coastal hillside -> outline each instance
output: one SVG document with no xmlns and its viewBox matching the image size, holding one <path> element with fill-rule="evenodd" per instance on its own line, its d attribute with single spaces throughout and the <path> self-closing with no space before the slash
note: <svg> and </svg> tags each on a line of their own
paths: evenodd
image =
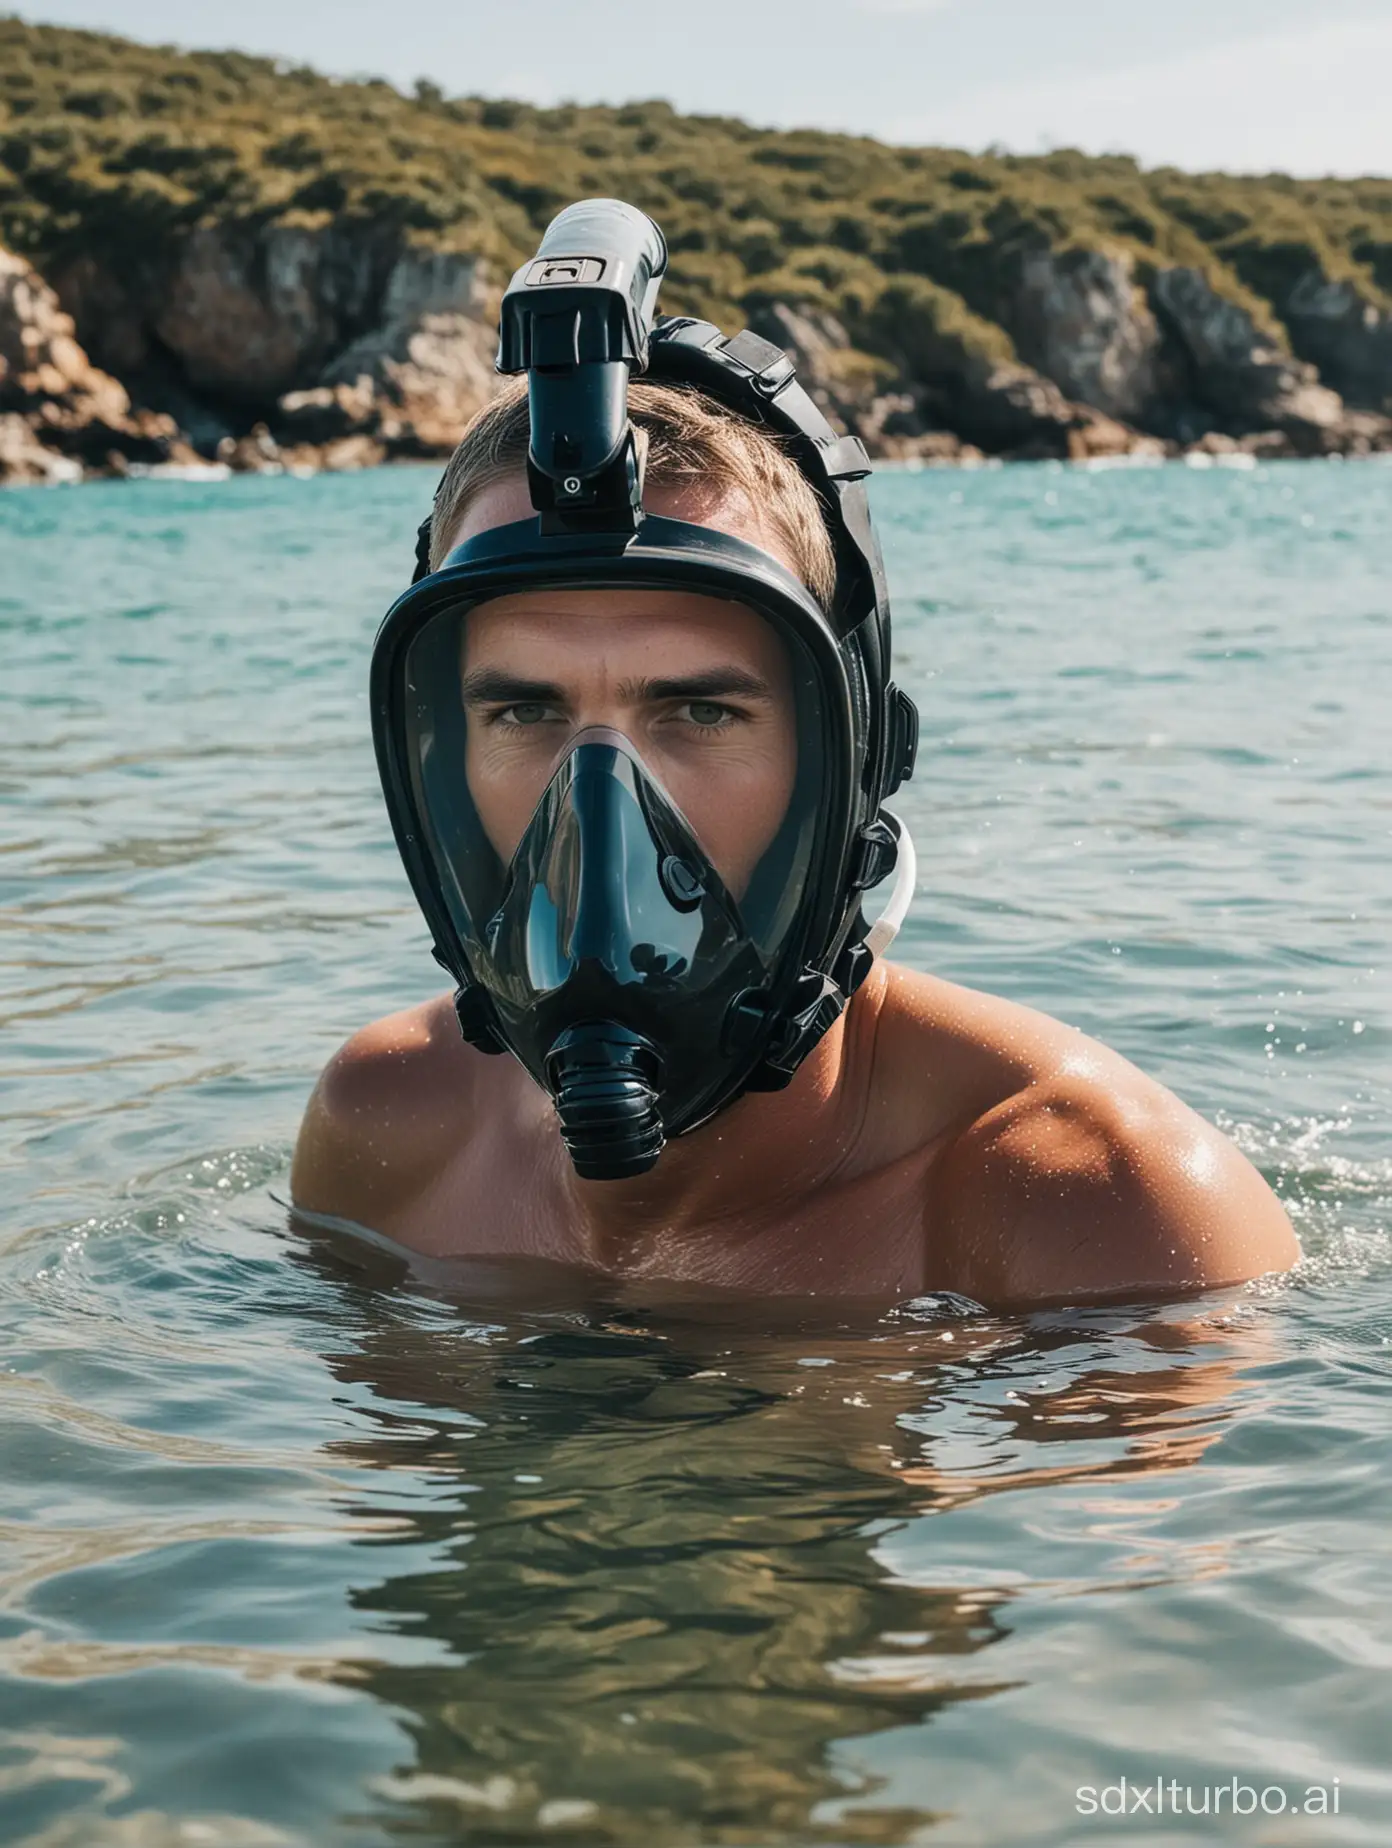
<svg viewBox="0 0 1392 1848">
<path fill-rule="evenodd" d="M 0 476 L 23 478 L 219 456 L 233 466 L 346 465 L 444 452 L 489 391 L 497 291 L 558 208 L 582 195 L 615 194 L 644 207 L 663 225 L 673 256 L 663 307 L 757 330 L 791 349 L 828 412 L 882 455 L 936 459 L 1244 449 L 1260 454 L 1362 453 L 1392 446 L 1392 178 L 1306 180 L 1142 170 L 1126 157 L 979 155 L 675 113 L 666 103 L 541 109 L 508 100 L 448 97 L 426 80 L 407 96 L 382 81 L 346 82 L 242 53 L 188 53 L 0 19 Z"/>
</svg>

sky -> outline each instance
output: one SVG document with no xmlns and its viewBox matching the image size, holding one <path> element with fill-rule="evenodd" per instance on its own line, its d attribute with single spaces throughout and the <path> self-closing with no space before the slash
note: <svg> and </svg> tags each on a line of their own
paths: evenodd
<svg viewBox="0 0 1392 1848">
<path fill-rule="evenodd" d="M 1392 173 L 1392 0 L 940 0 L 702 0 L 680 4 L 618 0 L 452 0 L 239 0 L 234 7 L 191 0 L 69 0 L 25 6 L 23 17 L 193 47 L 237 46 L 343 75 L 383 75 L 404 88 L 427 76 L 450 94 L 508 95 L 542 103 L 666 98 L 682 111 L 735 115 L 766 125 L 840 129 L 895 141 L 1034 153 L 1057 146 L 1133 154 L 1145 164 L 1309 175 Z"/>
</svg>

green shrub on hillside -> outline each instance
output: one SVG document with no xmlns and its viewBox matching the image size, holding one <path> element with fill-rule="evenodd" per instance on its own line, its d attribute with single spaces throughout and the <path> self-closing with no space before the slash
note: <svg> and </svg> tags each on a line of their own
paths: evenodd
<svg viewBox="0 0 1392 1848">
<path fill-rule="evenodd" d="M 573 198 L 600 193 L 631 198 L 660 221 L 673 249 L 666 305 L 735 325 L 757 301 L 788 294 L 843 316 L 861 339 L 884 339 L 893 311 L 895 336 L 1006 354 L 1011 342 L 1000 326 L 1025 251 L 1101 245 L 1132 253 L 1140 265 L 1191 263 L 1273 330 L 1294 281 L 1311 269 L 1350 280 L 1370 304 L 1392 303 L 1392 179 L 1304 181 L 1142 171 L 1128 157 L 968 155 L 951 149 L 890 147 L 865 137 L 765 130 L 732 119 L 678 115 L 666 102 L 543 109 L 508 100 L 450 98 L 424 79 L 409 97 L 382 82 L 337 82 L 308 69 L 235 53 L 190 53 L 0 19 L 0 237 L 42 266 L 81 253 L 112 252 L 125 264 L 157 259 L 194 226 L 214 221 L 360 224 L 397 237 L 479 252 L 506 268 L 524 259 L 550 215 Z"/>
<path fill-rule="evenodd" d="M 994 365 L 1015 359 L 1014 346 L 1005 330 L 973 313 L 960 296 L 925 277 L 910 274 L 893 276 L 857 326 L 858 335 L 874 350 L 892 352 L 909 376 L 927 382 L 955 376 L 988 372 Z"/>
</svg>

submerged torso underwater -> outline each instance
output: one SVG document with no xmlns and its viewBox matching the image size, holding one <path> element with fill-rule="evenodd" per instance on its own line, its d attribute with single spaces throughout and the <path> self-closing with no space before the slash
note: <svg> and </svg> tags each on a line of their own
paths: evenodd
<svg viewBox="0 0 1392 1848">
<path fill-rule="evenodd" d="M 913 843 L 886 802 L 913 769 L 917 713 L 892 680 L 888 603 L 858 443 L 834 434 L 776 347 L 691 321 L 651 321 L 666 252 L 655 226 L 618 202 L 595 201 L 562 214 L 506 296 L 500 366 L 529 380 L 474 419 L 441 485 L 415 583 L 385 618 L 373 656 L 372 709 L 379 764 L 397 843 L 455 993 L 365 1028 L 329 1064 L 309 1104 L 294 1159 L 293 1203 L 308 1220 L 348 1221 L 433 1260 L 532 1260 L 630 1284 L 766 1295 L 892 1299 L 952 1290 L 991 1306 L 1184 1293 L 1290 1267 L 1299 1253 L 1288 1219 L 1264 1181 L 1229 1141 L 1123 1059 L 1053 1019 L 883 960 L 914 883 Z"/>
</svg>

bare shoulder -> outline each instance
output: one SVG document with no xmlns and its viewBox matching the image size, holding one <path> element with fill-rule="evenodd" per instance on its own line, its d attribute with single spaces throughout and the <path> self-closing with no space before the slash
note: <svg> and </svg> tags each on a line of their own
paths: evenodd
<svg viewBox="0 0 1392 1848">
<path fill-rule="evenodd" d="M 386 1017 L 356 1032 L 327 1063 L 308 1102 L 297 1141 L 290 1180 L 293 1202 L 300 1209 L 350 1219 L 386 1232 L 397 1216 L 431 1184 L 458 1146 L 461 1123 L 467 1122 L 482 1056 L 472 1052 L 461 1039 L 449 998 L 445 996 Z"/>
<path fill-rule="evenodd" d="M 1269 1186 L 1230 1140 L 1167 1089 L 1102 1044 L 1031 1008 L 898 969 L 891 976 L 886 1008 L 891 1065 L 902 1083 L 924 1069 L 941 1150 L 931 1167 L 925 1237 L 947 1260 L 960 1288 L 992 1304 L 1176 1293 L 1231 1283 L 1291 1267 L 1300 1252 L 1290 1221 Z"/>
</svg>

